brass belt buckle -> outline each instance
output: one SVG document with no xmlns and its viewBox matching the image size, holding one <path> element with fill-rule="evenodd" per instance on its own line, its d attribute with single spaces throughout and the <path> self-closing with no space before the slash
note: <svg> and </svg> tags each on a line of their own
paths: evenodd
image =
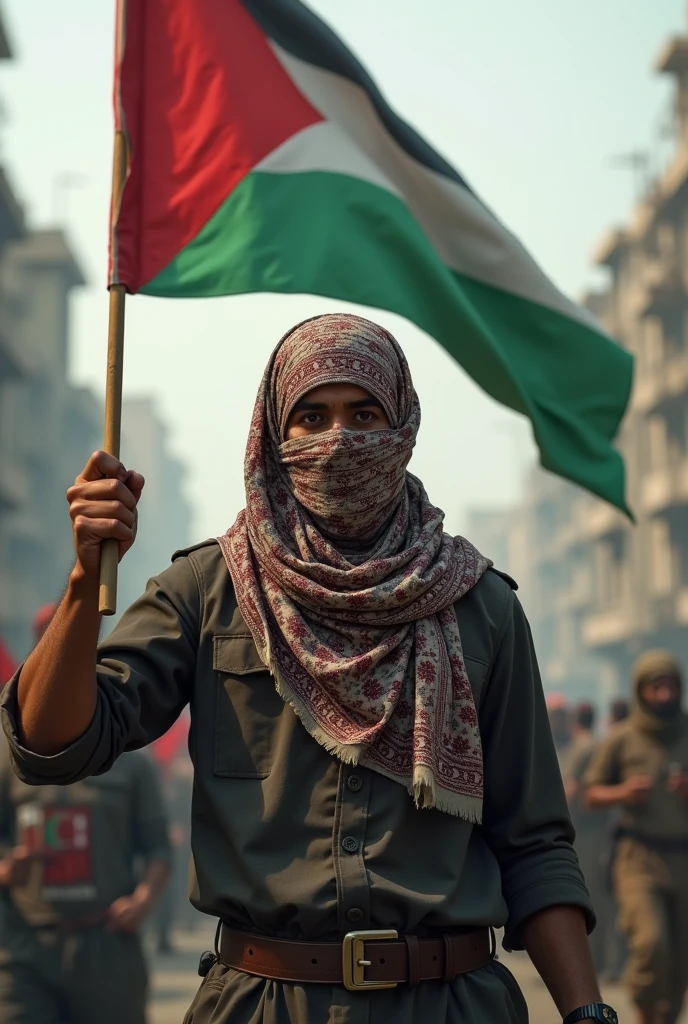
<svg viewBox="0 0 688 1024">
<path fill-rule="evenodd" d="M 343 983 L 346 989 L 351 991 L 395 988 L 398 982 L 377 982 L 365 980 L 365 968 L 371 965 L 371 961 L 365 959 L 365 942 L 380 940 L 398 940 L 398 932 L 394 930 L 362 930 L 349 932 L 344 936 L 342 948 L 342 963 Z"/>
</svg>

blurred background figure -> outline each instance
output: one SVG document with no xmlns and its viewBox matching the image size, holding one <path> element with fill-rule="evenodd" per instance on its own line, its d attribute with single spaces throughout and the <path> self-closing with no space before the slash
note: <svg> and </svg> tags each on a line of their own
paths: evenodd
<svg viewBox="0 0 688 1024">
<path fill-rule="evenodd" d="M 565 756 L 572 739 L 571 718 L 569 704 L 563 694 L 553 692 L 546 695 L 546 703 L 550 726 L 560 766 Z"/>
<path fill-rule="evenodd" d="M 576 832 L 575 847 L 598 920 L 602 926 L 597 928 L 591 936 L 591 945 L 597 971 L 601 971 L 604 965 L 604 929 L 602 921 L 606 910 L 605 882 L 601 855 L 607 833 L 607 823 L 604 815 L 590 809 L 585 800 L 583 781 L 597 744 L 594 733 L 596 714 L 592 704 L 585 702 L 577 705 L 570 714 L 570 741 L 560 761 L 566 795 L 573 824 Z"/>
<path fill-rule="evenodd" d="M 7 744 L 2 736 L 0 747 L 0 1020 L 4 1024 L 94 1024 L 145 1024 L 147 971 L 140 940 L 140 929 L 154 908 L 170 872 L 171 853 L 167 819 L 158 771 L 151 756 L 138 751 L 123 754 L 108 772 L 67 786 L 31 787 L 18 780 L 11 768 Z M 54 612 L 54 605 L 45 605 L 33 618 L 36 640 L 47 630 Z"/>
<path fill-rule="evenodd" d="M 606 831 L 601 852 L 601 862 L 604 885 L 602 900 L 602 911 L 598 919 L 598 929 L 601 933 L 600 941 L 604 950 L 600 967 L 600 974 L 607 983 L 617 982 L 622 975 L 627 956 L 627 944 L 619 926 L 619 916 L 611 875 L 620 811 L 619 806 L 596 812 L 606 819 Z M 619 697 L 611 700 L 607 717 L 607 735 L 628 718 L 630 710 L 628 699 Z"/>
<path fill-rule="evenodd" d="M 628 942 L 628 962 L 625 979 L 637 1011 L 637 1024 L 674 1024 L 679 1019 L 688 982 L 688 717 L 682 708 L 682 673 L 676 660 L 665 651 L 647 651 L 637 660 L 632 673 L 634 700 L 630 716 L 613 729 L 593 757 L 585 781 L 589 806 L 600 808 L 620 807 L 612 872 L 621 925 Z"/>
<path fill-rule="evenodd" d="M 628 717 L 629 713 L 629 702 L 624 698 L 615 698 L 611 703 L 609 708 L 608 721 L 609 727 L 617 725 Z"/>
<path fill-rule="evenodd" d="M 151 752 L 159 767 L 170 823 L 170 834 L 172 850 L 172 867 L 170 880 L 163 893 L 151 922 L 157 952 L 166 956 L 174 952 L 172 932 L 176 924 L 186 929 L 196 924 L 201 916 L 190 904 L 188 898 L 188 881 L 191 852 L 190 837 L 191 803 L 193 783 L 193 768 L 188 752 L 189 716 L 186 710 L 168 731 L 151 746 Z"/>
<path fill-rule="evenodd" d="M 0 747 L 0 843 L 5 853 L 0 862 L 0 913 L 3 925 L 0 940 L 0 1020 L 5 1024 L 68 1022 L 72 1024 L 145 1024 L 147 972 L 139 937 L 140 928 L 152 909 L 169 873 L 170 850 L 162 796 L 152 760 L 140 752 L 125 753 L 108 773 L 67 786 L 27 787 L 13 775 L 6 743 Z"/>
</svg>

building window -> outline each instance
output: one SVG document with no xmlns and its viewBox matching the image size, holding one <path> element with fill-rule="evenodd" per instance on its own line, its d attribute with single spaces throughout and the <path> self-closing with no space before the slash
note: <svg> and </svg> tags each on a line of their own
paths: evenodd
<svg viewBox="0 0 688 1024">
<path fill-rule="evenodd" d="M 662 417 L 658 416 L 653 416 L 648 418 L 648 435 L 649 463 L 652 470 L 666 465 L 668 461 L 668 454 L 669 446 L 666 420 Z"/>
<path fill-rule="evenodd" d="M 646 369 L 650 374 L 654 374 L 661 368 L 664 356 L 663 347 L 663 334 L 661 322 L 657 317 L 648 317 L 645 324 L 644 351 L 644 361 Z"/>
<path fill-rule="evenodd" d="M 649 523 L 650 584 L 653 595 L 660 596 L 671 593 L 673 585 L 673 557 L 669 524 L 664 520 L 654 520 Z"/>
<path fill-rule="evenodd" d="M 664 221 L 658 225 L 656 236 L 656 253 L 661 265 L 665 272 L 671 273 L 676 263 L 677 249 L 677 241 L 673 223 L 668 221 Z"/>
<path fill-rule="evenodd" d="M 602 541 L 596 545 L 595 559 L 598 606 L 603 610 L 621 607 L 625 602 L 628 592 L 628 586 L 629 568 L 626 556 L 626 539 L 624 534 L 620 534 L 610 540 Z"/>
</svg>

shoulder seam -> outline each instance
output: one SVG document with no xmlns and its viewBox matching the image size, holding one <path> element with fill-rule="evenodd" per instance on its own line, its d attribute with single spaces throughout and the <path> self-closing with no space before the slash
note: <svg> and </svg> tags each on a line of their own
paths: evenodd
<svg viewBox="0 0 688 1024">
<path fill-rule="evenodd" d="M 513 591 L 518 590 L 518 584 L 513 577 L 506 573 L 498 569 L 493 565 L 488 568 L 488 571 L 491 571 L 507 582 Z"/>
<path fill-rule="evenodd" d="M 217 538 L 209 538 L 207 539 L 196 543 L 176 550 L 172 555 L 171 561 L 173 562 L 180 557 L 187 556 L 199 549 L 218 544 Z"/>
<path fill-rule="evenodd" d="M 199 633 L 202 629 L 206 616 L 206 592 L 205 577 L 202 566 L 198 563 L 192 551 L 188 556 L 188 560 L 195 578 L 197 588 L 199 597 L 200 612 Z"/>
</svg>

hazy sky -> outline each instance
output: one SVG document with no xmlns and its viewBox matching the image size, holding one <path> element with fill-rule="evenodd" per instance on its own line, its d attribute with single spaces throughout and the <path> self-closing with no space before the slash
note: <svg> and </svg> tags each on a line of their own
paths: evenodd
<svg viewBox="0 0 688 1024">
<path fill-rule="evenodd" d="M 313 0 L 312 4 L 363 60 L 393 105 L 454 163 L 506 224 L 515 231 L 561 288 L 574 296 L 599 279 L 589 257 L 600 235 L 627 216 L 634 196 L 633 174 L 613 165 L 613 156 L 649 146 L 658 162 L 666 155 L 658 141 L 669 111 L 668 84 L 652 71 L 657 53 L 669 35 L 685 28 L 684 0 Z M 112 126 L 110 109 L 113 0 L 0 0 L 16 59 L 0 67 L 0 96 L 5 112 L 0 155 L 35 227 L 64 223 L 90 284 L 73 298 L 73 373 L 77 380 L 103 390 L 107 302 L 104 286 Z M 211 300 L 165 300 L 136 297 L 128 301 L 125 384 L 130 393 L 153 392 L 172 431 L 173 448 L 190 466 L 188 491 L 197 511 L 194 532 L 199 538 L 225 530 L 243 503 L 242 463 L 246 430 L 258 380 L 272 346 L 287 327 L 306 316 L 345 305 L 309 297 L 254 296 Z M 407 351 L 424 409 L 424 424 L 412 469 L 423 477 L 433 500 L 445 509 L 449 527 L 460 528 L 466 508 L 511 501 L 533 450 L 528 425 L 487 398 L 431 339 L 395 315 L 374 313 L 399 338 Z M 67 189 L 60 183 L 66 173 L 80 177 L 79 186 Z"/>
</svg>

